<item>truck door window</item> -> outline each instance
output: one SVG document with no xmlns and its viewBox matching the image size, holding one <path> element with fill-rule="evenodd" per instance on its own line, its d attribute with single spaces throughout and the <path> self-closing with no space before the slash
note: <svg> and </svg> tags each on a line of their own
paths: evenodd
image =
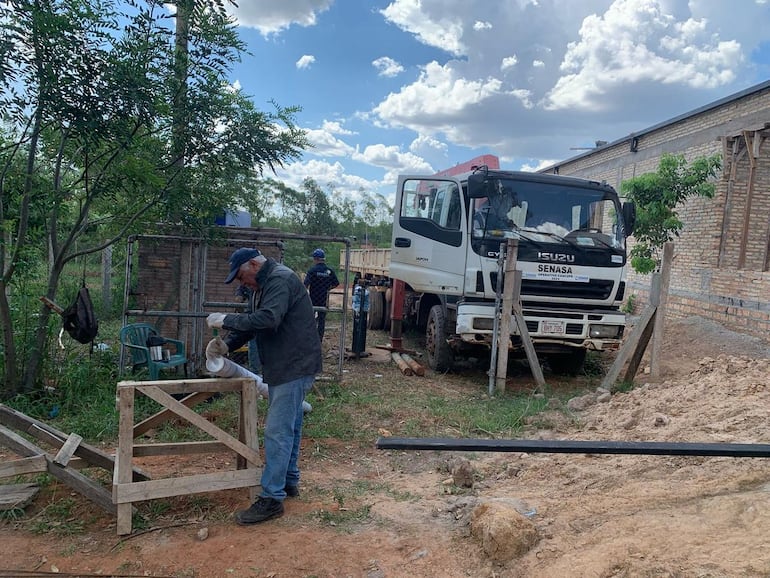
<svg viewBox="0 0 770 578">
<path fill-rule="evenodd" d="M 445 181 L 410 180 L 405 183 L 401 212 L 401 216 L 408 217 L 418 217 L 426 218 L 434 222 L 438 226 L 459 231 L 462 214 L 460 193 L 456 183 Z"/>
<path fill-rule="evenodd" d="M 399 221 L 402 227 L 407 230 L 452 246 L 460 246 L 462 242 L 463 205 L 459 186 L 455 180 L 421 179 L 407 179 L 403 182 L 401 196 L 401 205 L 399 209 Z"/>
</svg>

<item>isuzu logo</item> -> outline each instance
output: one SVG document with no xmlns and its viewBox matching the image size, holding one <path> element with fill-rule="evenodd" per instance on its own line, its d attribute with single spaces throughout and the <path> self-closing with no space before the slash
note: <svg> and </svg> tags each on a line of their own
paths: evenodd
<svg viewBox="0 0 770 578">
<path fill-rule="evenodd" d="M 575 259 L 575 255 L 568 254 L 549 252 L 544 252 L 540 251 L 542 252 L 538 252 L 538 259 L 542 261 L 558 263 L 574 263 Z"/>
</svg>

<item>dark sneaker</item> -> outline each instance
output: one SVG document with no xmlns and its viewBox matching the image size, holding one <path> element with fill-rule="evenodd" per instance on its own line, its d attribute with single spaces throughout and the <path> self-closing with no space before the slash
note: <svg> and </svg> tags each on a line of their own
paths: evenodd
<svg viewBox="0 0 770 578">
<path fill-rule="evenodd" d="M 265 497 L 259 497 L 257 501 L 253 503 L 250 509 L 239 511 L 235 514 L 235 520 L 240 525 L 251 525 L 266 521 L 283 515 L 284 509 L 282 501 L 277 500 Z"/>
<path fill-rule="evenodd" d="M 299 497 L 299 490 L 297 486 L 290 485 L 286 485 L 284 489 L 288 497 L 292 498 Z"/>
</svg>

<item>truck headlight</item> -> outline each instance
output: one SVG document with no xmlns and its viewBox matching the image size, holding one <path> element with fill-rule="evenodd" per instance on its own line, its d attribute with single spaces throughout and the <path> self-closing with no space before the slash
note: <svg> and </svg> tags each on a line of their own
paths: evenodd
<svg viewBox="0 0 770 578">
<path fill-rule="evenodd" d="M 494 318 L 475 317 L 473 320 L 473 329 L 480 330 L 493 331 Z"/>
<path fill-rule="evenodd" d="M 619 336 L 621 328 L 617 325 L 595 324 L 591 324 L 589 327 L 589 336 L 593 338 L 617 339 Z"/>
</svg>

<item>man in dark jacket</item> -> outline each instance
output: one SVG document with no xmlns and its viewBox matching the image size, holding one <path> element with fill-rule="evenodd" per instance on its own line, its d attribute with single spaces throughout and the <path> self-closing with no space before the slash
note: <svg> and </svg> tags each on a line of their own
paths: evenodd
<svg viewBox="0 0 770 578">
<path fill-rule="evenodd" d="M 306 273 L 304 280 L 304 285 L 308 288 L 312 304 L 316 308 L 324 308 L 322 309 L 316 309 L 317 330 L 320 338 L 323 339 L 325 328 L 325 321 L 327 312 L 329 291 L 339 286 L 339 282 L 334 270 L 329 267 L 325 261 L 325 253 L 322 249 L 318 248 L 313 251 L 312 256 L 314 264 Z"/>
<path fill-rule="evenodd" d="M 224 283 L 235 280 L 253 290 L 250 312 L 241 314 L 211 313 L 207 319 L 208 327 L 225 329 L 230 332 L 225 339 L 214 338 L 207 347 L 207 355 L 223 355 L 242 346 L 250 339 L 256 337 L 264 378 L 269 390 L 269 402 L 264 434 L 265 466 L 262 473 L 260 497 L 249 509 L 237 512 L 235 518 L 240 525 L 251 525 L 281 516 L 284 512 L 283 499 L 297 496 L 300 475 L 298 461 L 303 419 L 303 403 L 305 395 L 311 388 L 315 377 L 322 369 L 321 345 L 314 321 L 312 304 L 306 290 L 295 273 L 289 268 L 263 256 L 258 250 L 243 248 L 234 252 L 229 259 L 230 272 Z"/>
</svg>

